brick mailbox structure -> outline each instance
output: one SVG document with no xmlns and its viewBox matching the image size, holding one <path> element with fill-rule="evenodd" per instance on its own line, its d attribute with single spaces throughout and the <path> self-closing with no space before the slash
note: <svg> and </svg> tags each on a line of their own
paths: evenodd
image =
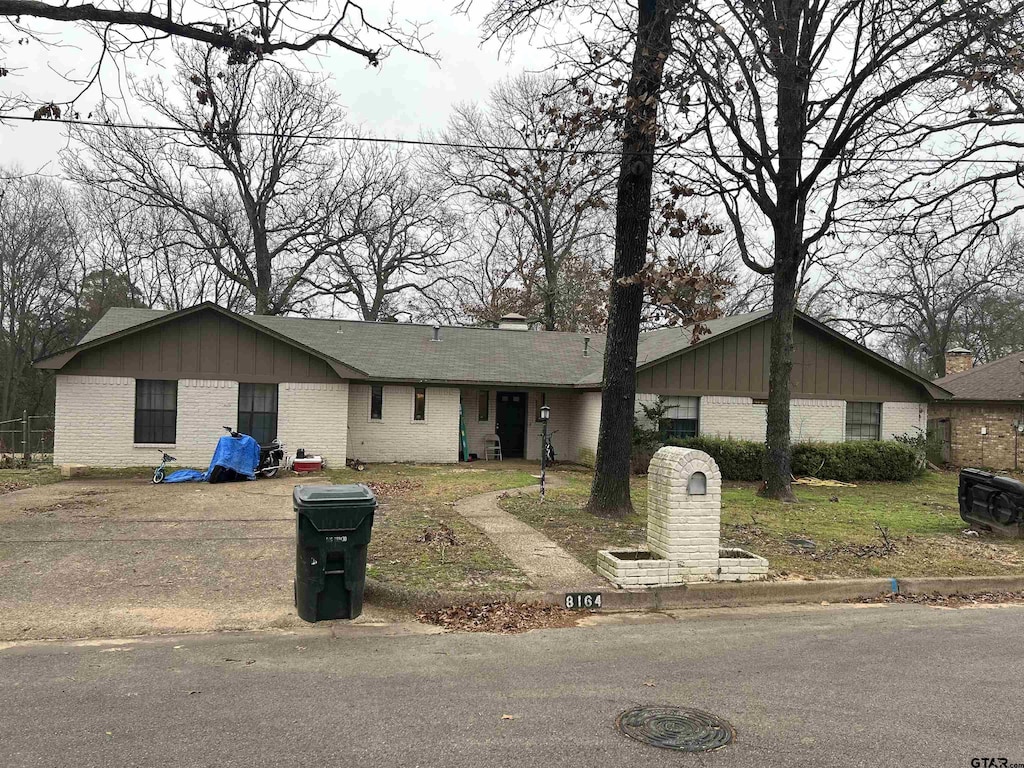
<svg viewBox="0 0 1024 768">
<path fill-rule="evenodd" d="M 648 549 L 632 551 L 599 551 L 598 573 L 620 587 L 645 587 L 707 581 L 746 581 L 766 579 L 768 570 L 767 560 L 740 549 L 720 549 L 721 474 L 714 459 L 702 451 L 677 447 L 663 447 L 656 453 L 649 466 L 648 479 Z"/>
</svg>

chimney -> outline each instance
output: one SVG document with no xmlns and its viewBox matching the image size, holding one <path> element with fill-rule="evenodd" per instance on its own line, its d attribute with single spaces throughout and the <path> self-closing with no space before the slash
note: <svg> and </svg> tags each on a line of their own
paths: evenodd
<svg viewBox="0 0 1024 768">
<path fill-rule="evenodd" d="M 433 325 L 433 334 L 432 341 L 437 342 L 441 341 L 441 327 L 438 325 Z"/>
<path fill-rule="evenodd" d="M 974 360 L 973 353 L 969 349 L 958 347 L 947 350 L 945 354 L 945 375 L 950 375 L 967 371 L 973 367 Z"/>
<path fill-rule="evenodd" d="M 583 353 L 584 356 L 587 357 L 589 356 L 589 346 L 591 341 L 590 337 L 584 337 L 583 342 L 584 342 Z"/>
<path fill-rule="evenodd" d="M 527 320 L 523 315 L 515 313 L 510 313 L 501 317 L 498 328 L 504 330 L 529 331 L 529 326 Z"/>
</svg>

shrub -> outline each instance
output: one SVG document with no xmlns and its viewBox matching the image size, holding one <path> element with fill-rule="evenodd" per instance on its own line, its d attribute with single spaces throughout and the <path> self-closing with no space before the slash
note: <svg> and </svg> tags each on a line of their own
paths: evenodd
<svg viewBox="0 0 1024 768">
<path fill-rule="evenodd" d="M 806 442 L 793 444 L 792 471 L 796 477 L 806 476 L 843 481 L 909 481 L 921 472 L 917 450 L 907 445 L 893 441 L 859 441 L 855 442 Z M 711 455 L 719 465 L 724 480 L 757 481 L 762 479 L 762 465 L 765 449 L 764 444 L 751 441 L 709 437 L 698 437 L 684 440 L 669 440 L 668 444 L 699 449 Z"/>
<path fill-rule="evenodd" d="M 718 464 L 723 478 L 727 480 L 757 481 L 762 479 L 762 467 L 765 451 L 765 444 L 751 441 L 712 437 L 697 437 L 684 439 L 668 439 L 668 444 L 697 449 L 705 452 L 712 456 Z"/>
</svg>

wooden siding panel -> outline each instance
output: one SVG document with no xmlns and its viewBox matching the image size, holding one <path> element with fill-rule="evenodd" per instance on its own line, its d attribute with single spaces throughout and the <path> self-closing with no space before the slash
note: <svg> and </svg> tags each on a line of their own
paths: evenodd
<svg viewBox="0 0 1024 768">
<path fill-rule="evenodd" d="M 210 311 L 189 316 L 120 338 L 79 353 L 61 371 L 66 373 L 160 379 L 218 379 L 264 383 L 285 382 L 336 382 L 340 378 L 326 361 L 231 319 Z"/>
<path fill-rule="evenodd" d="M 769 377 L 771 325 L 769 319 L 731 335 L 702 344 L 697 348 L 663 360 L 637 374 L 638 392 L 670 395 L 732 395 L 762 398 L 767 396 Z M 923 386 L 889 368 L 855 347 L 846 345 L 814 327 L 798 320 L 794 333 L 794 365 L 791 383 L 793 396 L 820 399 L 917 402 L 929 399 Z"/>
</svg>

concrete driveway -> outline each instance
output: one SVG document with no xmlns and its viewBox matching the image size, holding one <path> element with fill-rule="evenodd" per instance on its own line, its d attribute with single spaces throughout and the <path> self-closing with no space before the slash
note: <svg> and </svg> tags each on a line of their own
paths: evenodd
<svg viewBox="0 0 1024 768">
<path fill-rule="evenodd" d="M 0 639 L 57 638 L 300 626 L 293 607 L 294 529 L 291 494 L 297 478 L 287 478 L 221 485 L 191 484 L 154 486 L 143 480 L 69 481 L 0 495 Z"/>
</svg>

